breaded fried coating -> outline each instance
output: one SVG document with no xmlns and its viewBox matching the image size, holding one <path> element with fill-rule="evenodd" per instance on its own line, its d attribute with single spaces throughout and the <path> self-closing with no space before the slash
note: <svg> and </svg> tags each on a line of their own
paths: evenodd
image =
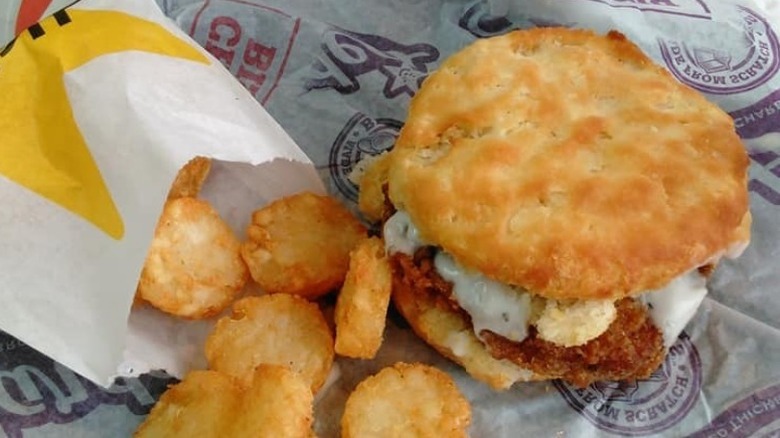
<svg viewBox="0 0 780 438">
<path fill-rule="evenodd" d="M 382 342 L 388 308 L 392 287 L 392 271 L 385 255 L 384 242 L 377 237 L 363 239 L 350 254 L 350 266 L 343 286 L 339 294 L 335 310 L 336 335 L 335 346 L 336 353 L 346 357 L 369 359 L 374 357 Z"/>
<path fill-rule="evenodd" d="M 392 297 L 394 305 L 410 325 L 415 333 L 444 356 L 461 365 L 471 376 L 497 390 L 509 389 L 514 383 L 535 380 L 542 380 L 547 377 L 538 375 L 507 360 L 494 358 L 487 350 L 485 346 L 475 335 L 469 318 L 465 311 L 460 310 L 449 297 L 451 286 L 434 272 L 432 260 L 428 259 L 426 263 L 418 267 L 413 263 L 411 258 L 392 256 L 391 261 L 398 273 L 394 278 Z"/>
<path fill-rule="evenodd" d="M 318 306 L 300 297 L 286 294 L 274 294 L 258 297 L 246 297 L 234 303 L 231 316 L 220 318 L 205 342 L 205 354 L 210 368 L 236 377 L 245 382 L 250 380 L 255 367 L 261 364 L 274 364 L 288 367 L 300 374 L 314 394 L 321 387 L 330 372 L 334 357 L 332 334 Z"/>
<path fill-rule="evenodd" d="M 165 205 L 157 226 L 138 285 L 137 294 L 144 301 L 165 312 L 179 317 L 195 319 L 213 316 L 225 309 L 240 293 L 249 277 L 248 270 L 240 255 L 240 242 L 229 227 L 220 217 L 217 211 L 206 201 L 189 197 L 170 199 Z"/>
<path fill-rule="evenodd" d="M 572 302 L 562 302 L 555 300 L 544 300 L 544 306 L 538 318 L 534 323 L 539 338 L 559 346 L 570 347 L 582 345 L 604 333 L 616 317 L 616 310 L 614 304 L 611 300 L 576 300 Z"/>
<path fill-rule="evenodd" d="M 482 342 L 475 336 L 469 315 L 451 299 L 452 285 L 440 277 L 433 267 L 431 251 L 419 250 L 414 258 L 398 252 L 390 257 L 391 263 L 396 273 L 393 289 L 393 301 L 418 335 L 444 355 L 463 365 L 466 370 L 476 378 L 485 381 L 495 387 L 511 386 L 512 381 L 499 379 L 499 370 L 509 370 L 483 358 L 484 353 L 503 364 L 510 362 L 526 372 L 518 376 L 518 380 L 532 380 L 562 378 L 577 386 L 586 386 L 593 381 L 648 377 L 660 364 L 665 354 L 662 332 L 653 324 L 645 305 L 631 298 L 615 302 L 616 316 L 605 332 L 583 345 L 564 347 L 539 338 L 537 328 L 529 326 L 529 336 L 521 342 L 515 342 L 486 330 L 481 332 Z M 464 333 L 456 338 L 448 334 L 458 332 Z"/>
<path fill-rule="evenodd" d="M 315 299 L 341 286 L 348 269 L 350 252 L 361 238 L 366 236 L 367 230 L 343 205 L 333 198 L 305 192 L 278 200 L 253 213 L 252 221 L 247 230 L 247 240 L 242 246 L 241 253 L 249 268 L 253 279 L 267 292 L 299 295 L 311 299 Z"/>
<path fill-rule="evenodd" d="M 639 301 L 627 297 L 616 303 L 616 318 L 604 333 L 582 345 L 567 348 L 539 338 L 534 326 L 529 329 L 529 336 L 519 344 L 488 331 L 483 331 L 482 335 L 489 351 L 495 358 L 506 359 L 528 368 L 537 373 L 558 377 L 578 387 L 584 387 L 596 381 L 608 380 L 641 379 L 649 377 L 661 364 L 666 354 L 663 342 L 663 335 L 650 319 L 646 308 Z"/>
</svg>

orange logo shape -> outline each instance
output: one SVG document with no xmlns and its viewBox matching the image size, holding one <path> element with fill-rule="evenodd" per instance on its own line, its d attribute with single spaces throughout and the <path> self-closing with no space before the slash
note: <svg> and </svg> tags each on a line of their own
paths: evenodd
<svg viewBox="0 0 780 438">
<path fill-rule="evenodd" d="M 17 38 L 10 49 L 6 49 L 0 61 L 0 174 L 89 221 L 114 239 L 121 239 L 124 234 L 124 224 L 97 166 L 76 124 L 66 92 L 63 75 L 103 55 L 126 51 L 143 51 L 208 64 L 208 59 L 199 51 L 158 24 L 116 11 L 63 10 L 31 27 Z"/>
<path fill-rule="evenodd" d="M 38 21 L 52 2 L 52 0 L 22 0 L 19 9 L 17 17 L 14 35 L 18 35 L 27 28 Z"/>
</svg>

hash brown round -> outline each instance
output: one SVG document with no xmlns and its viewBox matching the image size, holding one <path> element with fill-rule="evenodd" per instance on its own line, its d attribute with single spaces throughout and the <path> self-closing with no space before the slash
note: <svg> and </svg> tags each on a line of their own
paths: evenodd
<svg viewBox="0 0 780 438">
<path fill-rule="evenodd" d="M 183 318 L 196 319 L 211 317 L 223 311 L 242 291 L 249 277 L 249 271 L 240 255 L 240 242 L 231 229 L 221 218 L 218 213 L 207 201 L 190 197 L 181 197 L 167 201 L 158 222 L 138 284 L 137 294 L 140 299 L 167 313 Z"/>
<path fill-rule="evenodd" d="M 438 369 L 424 364 L 397 363 L 368 378 L 360 383 L 347 399 L 341 423 L 343 438 L 404 438 L 408 437 L 431 438 L 464 438 L 468 436 L 468 430 L 471 420 L 471 407 L 449 375 Z"/>
<path fill-rule="evenodd" d="M 382 343 L 392 286 L 392 269 L 385 254 L 384 242 L 375 236 L 360 241 L 350 255 L 350 266 L 343 286 L 338 296 L 334 314 L 334 319 L 336 328 L 335 351 L 339 355 L 353 358 L 370 359 L 374 358 Z"/>
<path fill-rule="evenodd" d="M 350 252 L 361 238 L 367 235 L 365 227 L 340 202 L 333 198 L 308 192 L 304 192 L 279 199 L 253 213 L 251 223 L 247 229 L 247 239 L 241 247 L 241 254 L 249 268 L 252 277 L 263 290 L 270 293 L 286 293 L 302 296 L 308 299 L 316 299 L 341 286 L 348 269 Z"/>
<path fill-rule="evenodd" d="M 286 294 L 274 294 L 259 296 L 251 296 L 240 299 L 233 304 L 232 314 L 219 319 L 205 342 L 205 355 L 210 368 L 236 377 L 245 382 L 251 381 L 255 369 L 258 365 L 267 364 L 285 366 L 300 374 L 314 394 L 322 386 L 330 372 L 334 359 L 333 338 L 329 327 L 317 304 L 297 296 Z"/>
</svg>

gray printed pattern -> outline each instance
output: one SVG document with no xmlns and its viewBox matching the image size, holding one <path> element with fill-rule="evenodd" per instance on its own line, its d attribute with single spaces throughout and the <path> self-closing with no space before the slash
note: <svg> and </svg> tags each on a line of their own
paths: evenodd
<svg viewBox="0 0 780 438">
<path fill-rule="evenodd" d="M 777 74 L 777 38 L 772 28 L 753 9 L 744 9 L 737 31 L 746 36 L 741 50 L 726 50 L 705 37 L 699 42 L 669 31 L 660 38 L 640 37 L 639 16 L 651 23 L 670 23 L 667 28 L 682 32 L 679 23 L 705 23 L 728 11 L 730 2 L 710 0 L 580 0 L 504 2 L 487 0 L 411 2 L 351 1 L 325 1 L 315 13 L 308 0 L 157 0 L 168 16 L 219 59 L 253 94 L 313 159 L 332 193 L 354 204 L 357 192 L 347 176 L 359 159 L 389 150 L 400 128 L 409 100 L 425 77 L 448 55 L 470 41 L 530 26 L 591 27 L 602 31 L 622 22 L 628 35 L 635 31 L 639 44 L 659 62 L 664 62 L 679 79 L 699 88 L 733 115 L 739 134 L 748 141 L 780 134 L 780 81 Z M 495 404 L 512 399 L 517 407 L 533 399 L 548 412 L 547 419 L 522 420 L 529 436 L 561 431 L 567 436 L 662 435 L 726 436 L 773 435 L 780 417 L 779 372 L 770 365 L 780 359 L 780 346 L 770 332 L 750 333 L 764 345 L 766 366 L 754 365 L 754 374 L 738 384 L 719 382 L 730 391 L 723 395 L 709 393 L 708 407 L 703 407 L 696 396 L 719 376 L 736 373 L 718 356 L 749 316 L 780 331 L 778 303 L 755 302 L 761 295 L 752 294 L 750 301 L 729 303 L 742 317 L 718 304 L 752 284 L 753 289 L 777 287 L 779 265 L 774 259 L 749 281 L 740 279 L 740 263 L 725 266 L 728 274 L 715 279 L 716 289 L 690 331 L 678 344 L 680 351 L 648 381 L 631 384 L 598 384 L 579 392 L 557 382 L 552 393 L 535 384 L 509 394 L 490 395 Z M 127 436 L 143 418 L 172 379 L 161 373 L 120 381 L 110 390 L 101 389 L 8 336 L 0 334 L 0 426 L 6 436 Z M 778 236 L 765 227 L 780 205 L 780 140 L 748 142 L 754 166 L 750 182 L 759 230 L 777 243 Z M 475 425 L 498 436 L 513 436 L 517 429 L 501 429 L 485 408 L 475 413 Z M 777 244 L 758 242 L 745 256 L 754 264 L 771 258 Z M 756 350 L 728 356 L 740 366 L 749 364 Z M 482 394 L 473 383 L 465 385 L 466 392 Z M 731 74 L 737 86 L 725 90 Z M 715 416 L 705 421 L 704 410 L 711 410 Z M 757 97 L 756 89 L 774 90 Z"/>
</svg>

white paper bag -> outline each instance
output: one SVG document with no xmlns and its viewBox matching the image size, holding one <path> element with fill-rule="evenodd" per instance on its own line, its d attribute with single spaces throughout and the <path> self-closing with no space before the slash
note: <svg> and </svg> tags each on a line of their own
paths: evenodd
<svg viewBox="0 0 780 438">
<path fill-rule="evenodd" d="M 124 357 L 132 299 L 154 227 L 173 177 L 182 165 L 196 154 L 221 160 L 212 176 L 221 193 L 233 193 L 212 200 L 239 233 L 251 210 L 276 197 L 302 190 L 322 191 L 322 185 L 308 158 L 224 67 L 168 20 L 152 0 L 85 0 L 51 15 L 19 35 L 0 57 L 0 177 L 0 328 L 95 382 L 109 384 L 123 359 L 133 359 L 133 352 Z M 133 374 L 178 361 L 175 350 L 158 324 L 170 324 L 158 317 L 144 323 L 145 332 L 130 336 L 139 345 L 156 347 L 153 352 L 138 352 L 144 360 L 132 362 Z"/>
</svg>

